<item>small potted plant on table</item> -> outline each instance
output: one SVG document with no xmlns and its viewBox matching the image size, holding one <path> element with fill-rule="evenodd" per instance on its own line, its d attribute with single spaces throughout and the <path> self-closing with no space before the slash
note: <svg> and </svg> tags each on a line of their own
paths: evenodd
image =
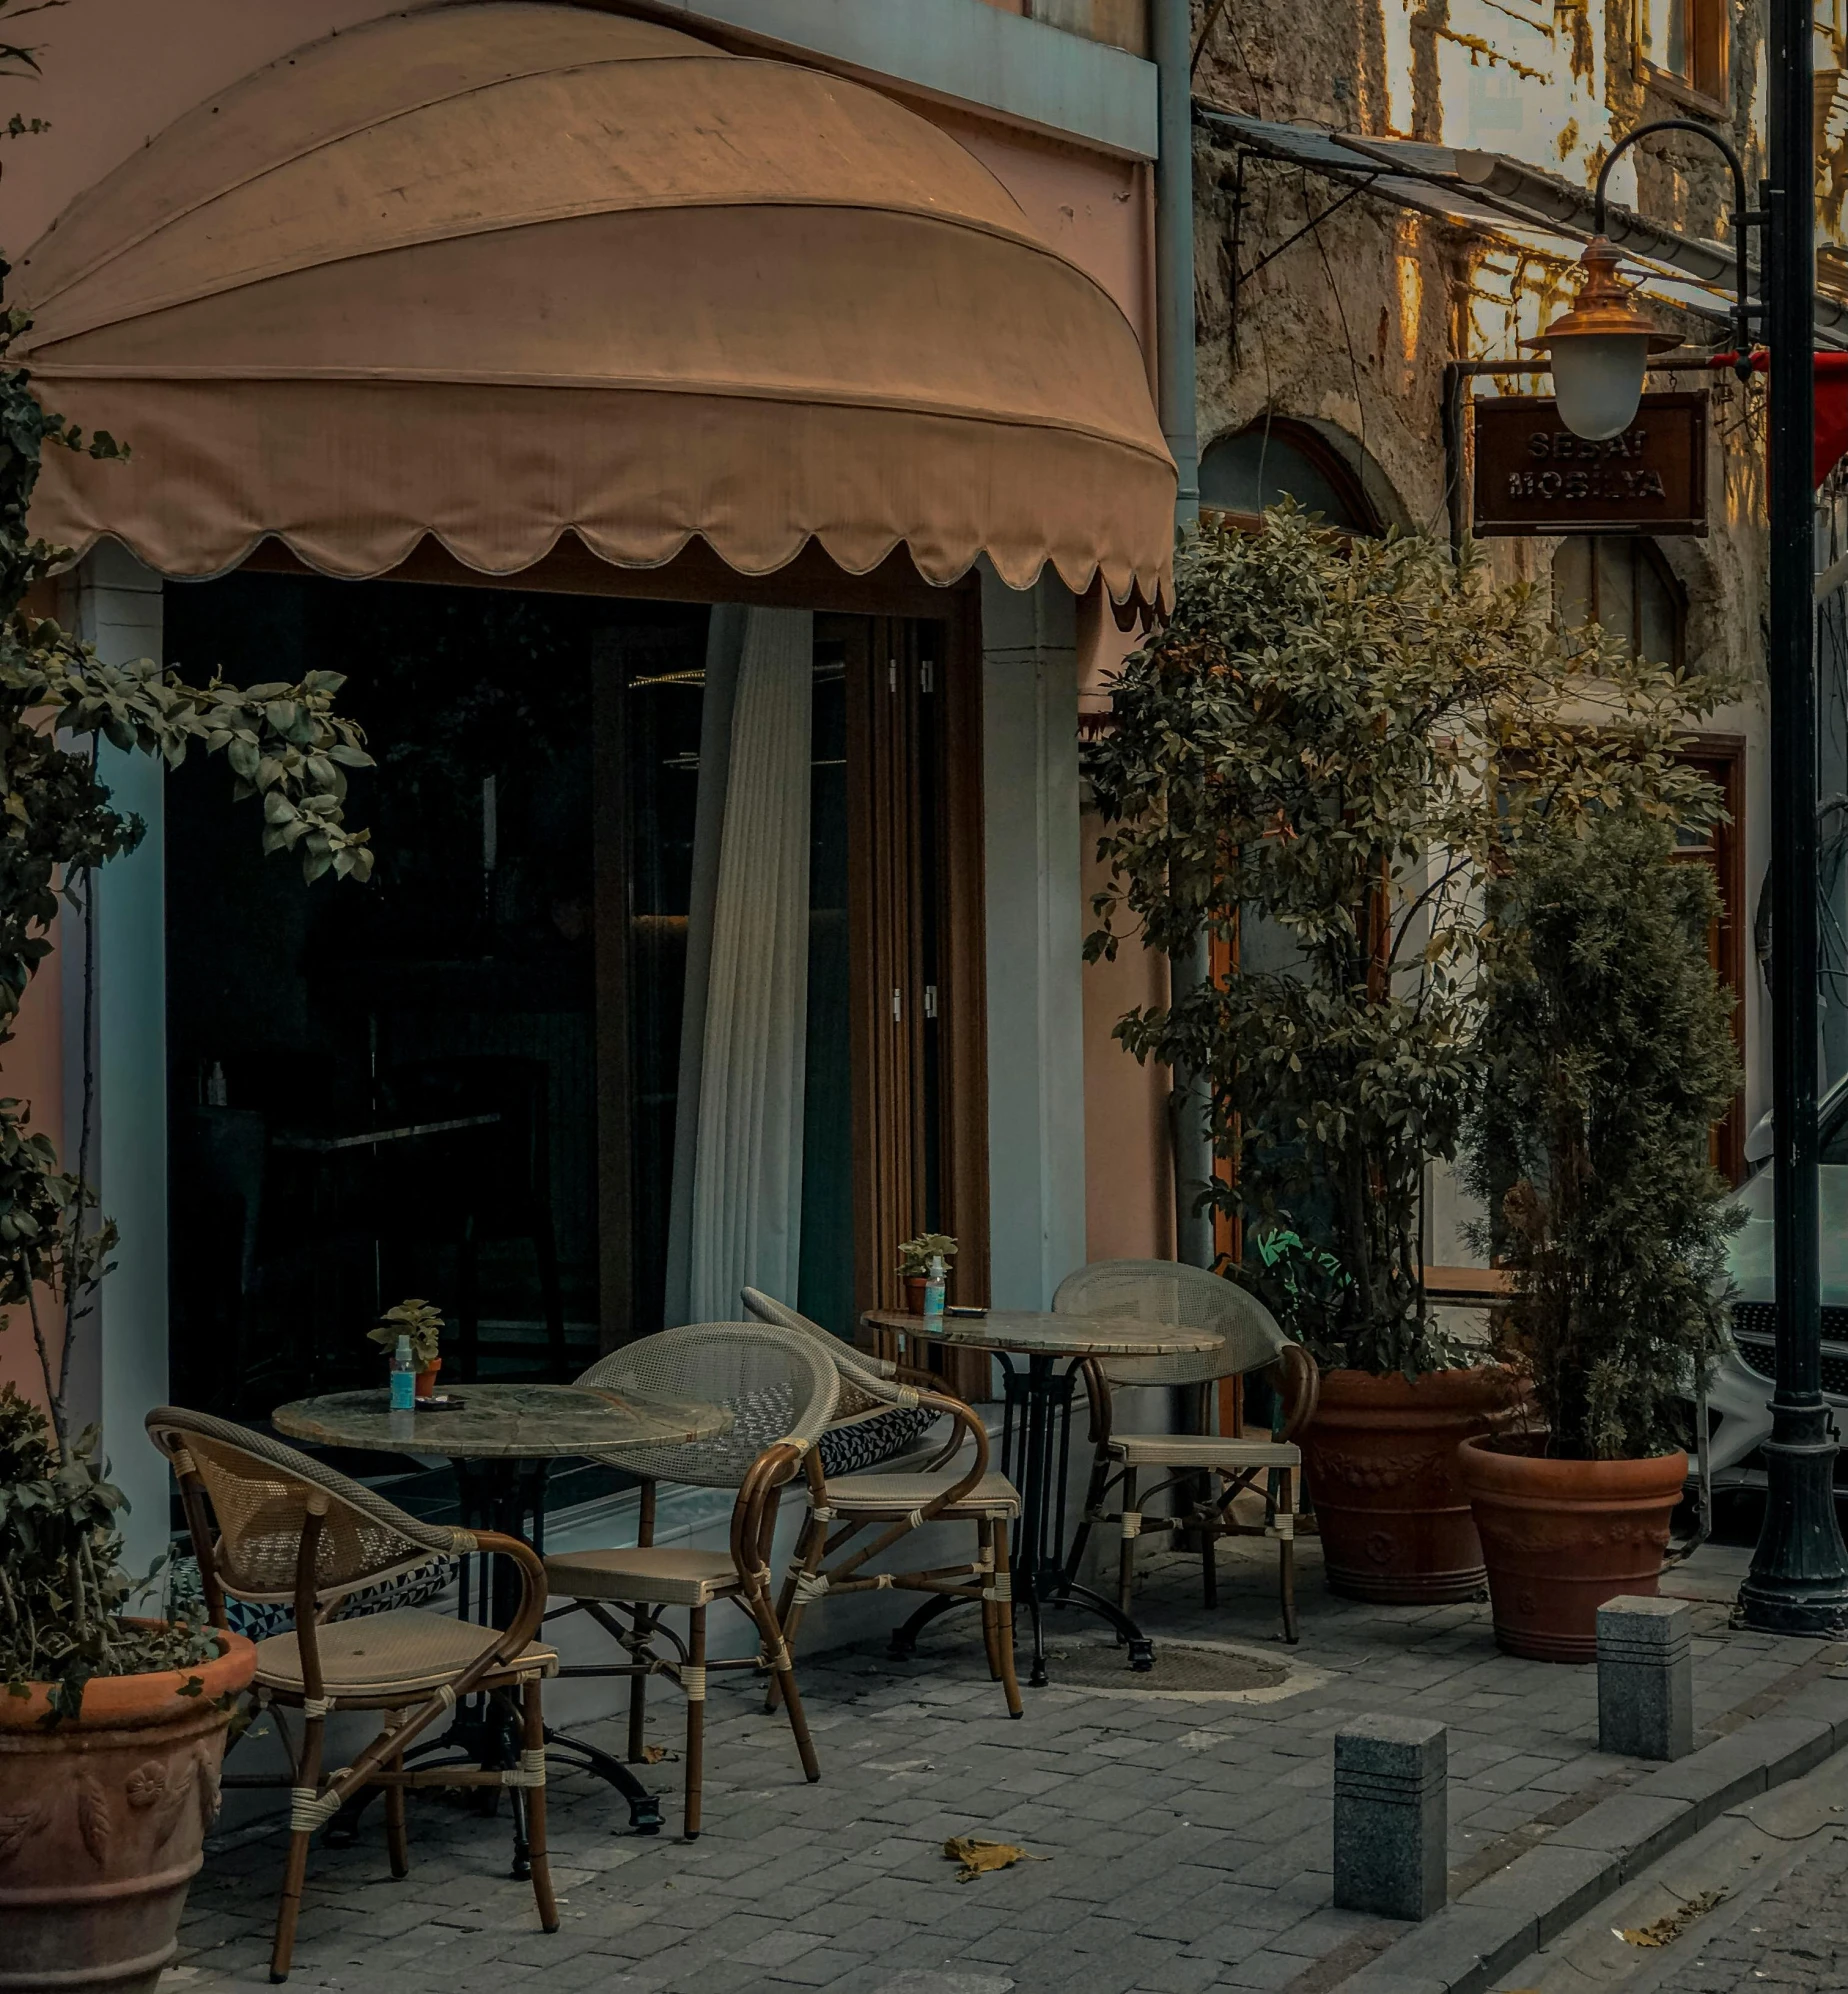
<svg viewBox="0 0 1848 1994">
<path fill-rule="evenodd" d="M 420 1298 L 407 1298 L 383 1314 L 377 1326 L 368 1332 L 369 1339 L 391 1354 L 401 1338 L 408 1339 L 415 1368 L 415 1399 L 423 1403 L 435 1398 L 437 1378 L 441 1368 L 440 1337 L 446 1321 L 435 1304 Z"/>
<path fill-rule="evenodd" d="M 1287 1225 L 1340 1269 L 1302 1335 L 1322 1369 L 1320 1405 L 1301 1442 L 1332 1588 L 1355 1597 L 1411 1603 L 1471 1597 L 1484 1583 L 1482 1555 L 1457 1466 L 1458 1443 L 1507 1423 L 1523 1396 L 1518 1374 L 1445 1331 L 1423 1292 L 1422 1205 L 1428 1170 L 1454 1158 L 1482 1061 L 1483 962 L 1502 942 L 1483 895 L 1530 836 L 1641 792 L 1666 797 L 1699 781 L 1674 761 L 1690 715 L 1708 711 L 1729 687 L 1638 660 L 1596 631 L 1560 632 L 1533 590 L 1493 586 L 1479 557 L 1419 535 L 1345 539 L 1290 505 L 1266 514 L 1259 530 L 1209 529 L 1182 551 L 1172 621 L 1111 683 L 1111 724 L 1084 752 L 1111 881 L 1096 897 L 1086 959 L 1113 958 L 1126 938 L 1213 972 L 1175 974 L 1171 997 L 1124 1015 L 1115 1034 L 1132 1054 L 1175 1071 L 1179 1113 L 1205 1115 L 1220 1166 L 1203 1196 L 1256 1233 Z"/>
<path fill-rule="evenodd" d="M 909 1313 L 922 1316 L 924 1308 L 924 1292 L 933 1258 L 941 1258 L 947 1274 L 958 1250 L 958 1242 L 951 1236 L 926 1232 L 901 1243 L 898 1249 L 898 1275 L 904 1284 Z"/>
<path fill-rule="evenodd" d="M 1459 1461 L 1486 1556 L 1497 1639 L 1505 1651 L 1541 1660 L 1594 1661 L 1597 1607 L 1614 1595 L 1655 1593 L 1675 1506 L 1685 1487 L 1689 1404 L 1723 1345 L 1725 1239 L 1739 1221 L 1711 1158 L 1710 1131 L 1732 1101 L 1738 1077 L 1728 1001 L 1708 958 L 1717 897 L 1707 868 L 1675 859 L 1674 827 L 1662 818 L 1625 811 L 1529 846 L 1497 898 L 1519 943 L 1496 968 L 1483 1038 L 1492 1058 L 1468 1142 L 1468 1183 L 1498 1217 L 1486 1230 L 1515 1279 L 1514 1297 L 1499 1314 L 1499 1348 L 1530 1377 L 1543 1428 L 1465 1443 Z"/>
</svg>

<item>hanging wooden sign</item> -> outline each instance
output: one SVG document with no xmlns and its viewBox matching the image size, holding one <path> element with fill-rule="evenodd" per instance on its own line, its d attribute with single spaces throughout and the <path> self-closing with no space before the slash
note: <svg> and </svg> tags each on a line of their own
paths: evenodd
<svg viewBox="0 0 1848 1994">
<path fill-rule="evenodd" d="M 1567 430 L 1551 397 L 1486 398 L 1472 403 L 1474 430 L 1473 531 L 1479 537 L 1540 534 L 1652 533 L 1704 535 L 1707 530 L 1707 395 L 1697 392 L 1644 395 L 1633 423 L 1618 436 L 1593 443 Z"/>
</svg>

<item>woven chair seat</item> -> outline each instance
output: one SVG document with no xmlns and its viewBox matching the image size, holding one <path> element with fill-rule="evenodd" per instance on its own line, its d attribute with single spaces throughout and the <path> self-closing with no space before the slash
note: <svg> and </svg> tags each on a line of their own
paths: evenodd
<svg viewBox="0 0 1848 1994">
<path fill-rule="evenodd" d="M 676 1547 L 641 1546 L 567 1553 L 545 1559 L 548 1581 L 552 1592 L 578 1599 L 601 1599 L 703 1607 L 740 1589 L 741 1580 L 729 1552 L 708 1552 Z"/>
<path fill-rule="evenodd" d="M 318 1638 L 325 1694 L 339 1701 L 415 1694 L 452 1680 L 501 1637 L 497 1631 L 438 1612 L 409 1608 L 320 1626 Z M 299 1697 L 304 1689 L 296 1634 L 292 1631 L 268 1638 L 257 1645 L 256 1683 L 270 1691 Z M 551 1648 L 536 1642 L 526 1647 L 516 1665 L 487 1681 L 493 1684 L 535 1672 L 548 1676 L 556 1672 L 557 1656 Z"/>
<path fill-rule="evenodd" d="M 1106 1446 L 1110 1456 L 1129 1465 L 1216 1468 L 1234 1472 L 1250 1468 L 1300 1466 L 1302 1454 L 1297 1446 L 1260 1437 L 1133 1433 L 1113 1436 Z"/>
<path fill-rule="evenodd" d="M 862 1516 L 901 1517 L 926 1507 L 932 1500 L 964 1478 L 956 1469 L 930 1473 L 859 1475 L 827 1480 L 823 1499 L 828 1509 Z M 985 1475 L 965 1497 L 938 1513 L 941 1519 L 1012 1518 L 1020 1512 L 1021 1498 L 1009 1479 L 993 1471 Z"/>
</svg>

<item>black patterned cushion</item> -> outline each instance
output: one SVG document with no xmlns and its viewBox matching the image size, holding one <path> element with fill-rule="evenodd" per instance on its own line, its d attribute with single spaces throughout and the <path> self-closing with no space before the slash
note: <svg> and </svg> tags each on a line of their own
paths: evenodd
<svg viewBox="0 0 1848 1994">
<path fill-rule="evenodd" d="M 818 1446 L 824 1476 L 831 1478 L 854 1474 L 903 1454 L 915 1448 L 938 1415 L 927 1407 L 894 1407 L 889 1410 L 826 1430 Z"/>
<path fill-rule="evenodd" d="M 386 1582 L 360 1589 L 341 1602 L 332 1615 L 333 1619 L 349 1619 L 427 1603 L 445 1591 L 454 1573 L 456 1560 L 440 1558 Z M 225 1597 L 226 1620 L 230 1630 L 257 1642 L 294 1628 L 295 1620 L 291 1604 L 247 1601 Z M 203 1618 L 203 1588 L 196 1559 L 185 1555 L 173 1563 L 168 1608 L 169 1616 Z"/>
</svg>

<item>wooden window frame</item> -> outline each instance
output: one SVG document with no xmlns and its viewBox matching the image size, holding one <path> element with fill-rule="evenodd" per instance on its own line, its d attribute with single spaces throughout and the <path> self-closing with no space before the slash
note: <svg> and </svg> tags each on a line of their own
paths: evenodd
<svg viewBox="0 0 1848 1994">
<path fill-rule="evenodd" d="M 1645 53 L 1643 10 L 1652 0 L 1633 0 L 1632 23 L 1633 62 L 1639 79 L 1689 107 L 1712 115 L 1727 113 L 1730 80 L 1731 0 L 1686 0 L 1690 18 L 1690 68 L 1686 75 L 1658 64 Z"/>
<path fill-rule="evenodd" d="M 823 628 L 847 646 L 849 757 L 865 774 L 851 784 L 849 864 L 856 1181 L 854 1234 L 856 1313 L 904 1307 L 896 1265 L 898 1243 L 924 1229 L 946 1231 L 959 1241 L 950 1297 L 959 1304 L 986 1305 L 990 1292 L 985 945 L 979 600 L 968 596 L 948 618 L 827 618 Z M 917 1354 L 953 1393 L 969 1400 L 989 1397 L 988 1356 L 927 1345 Z"/>
<path fill-rule="evenodd" d="M 1602 544 L 1617 544 L 1628 548 L 1632 562 L 1631 628 L 1626 635 L 1633 657 L 1642 655 L 1642 593 L 1638 583 L 1641 570 L 1647 569 L 1662 583 L 1673 607 L 1674 625 L 1673 656 L 1654 662 L 1667 663 L 1679 669 L 1685 666 L 1688 604 L 1685 587 L 1663 554 L 1654 537 L 1646 533 L 1564 535 L 1549 567 L 1549 578 L 1567 541 L 1581 541 L 1589 550 L 1588 577 L 1591 590 L 1586 619 L 1605 628 L 1599 605 L 1600 584 L 1599 553 Z M 1557 586 L 1553 583 L 1555 611 L 1557 607 Z"/>
</svg>

